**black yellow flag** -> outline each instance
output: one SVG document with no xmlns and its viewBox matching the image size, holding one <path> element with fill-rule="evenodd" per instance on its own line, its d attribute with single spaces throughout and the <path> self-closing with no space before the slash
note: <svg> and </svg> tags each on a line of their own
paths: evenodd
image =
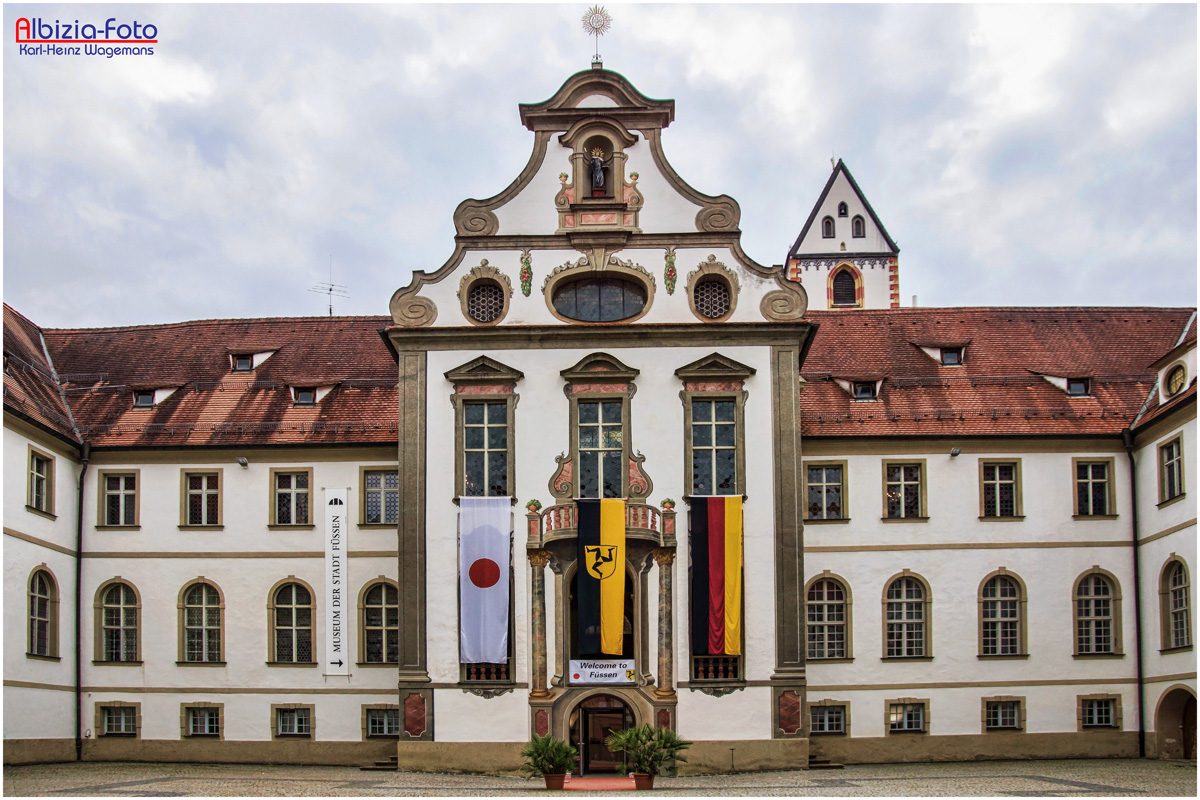
<svg viewBox="0 0 1200 800">
<path fill-rule="evenodd" d="M 579 499 L 577 503 L 578 519 L 578 556 L 577 585 L 580 655 L 623 655 L 625 577 L 625 501 L 621 499 Z"/>
</svg>

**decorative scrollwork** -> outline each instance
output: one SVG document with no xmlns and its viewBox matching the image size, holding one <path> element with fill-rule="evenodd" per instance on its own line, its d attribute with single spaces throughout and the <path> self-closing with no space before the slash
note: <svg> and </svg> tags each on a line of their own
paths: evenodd
<svg viewBox="0 0 1200 800">
<path fill-rule="evenodd" d="M 484 236 L 496 234 L 499 227 L 498 219 L 492 211 L 475 205 L 468 205 L 464 203 L 455 211 L 454 220 L 457 232 L 462 235 L 477 235 Z"/>
<path fill-rule="evenodd" d="M 513 691 L 513 687 L 501 688 L 462 687 L 462 692 L 474 695 L 486 699 L 491 699 Z"/>
<path fill-rule="evenodd" d="M 549 485 L 550 493 L 557 499 L 569 499 L 572 495 L 574 488 L 573 481 L 574 463 L 564 452 L 554 458 L 558 467 L 551 479 Z"/>
<path fill-rule="evenodd" d="M 760 305 L 760 311 L 765 318 L 775 321 L 794 321 L 802 318 L 807 310 L 808 302 L 807 294 L 800 284 L 792 281 L 777 279 L 776 282 L 781 288 L 763 295 Z"/>
<path fill-rule="evenodd" d="M 589 258 L 585 255 L 574 261 L 568 261 L 554 268 L 546 277 L 541 288 L 543 294 L 553 278 L 561 273 L 571 269 L 586 267 L 589 263 Z"/>
<path fill-rule="evenodd" d="M 608 265 L 621 267 L 638 273 L 645 277 L 653 287 L 655 284 L 655 278 L 645 267 L 630 260 L 621 260 L 614 254 L 608 258 Z"/>
<path fill-rule="evenodd" d="M 705 232 L 736 231 L 740 220 L 740 212 L 736 204 L 730 198 L 718 198 L 717 202 L 706 206 L 697 213 L 695 220 L 697 229 Z"/>
<path fill-rule="evenodd" d="M 400 327 L 425 327 L 433 324 L 437 316 L 437 306 L 428 298 L 415 296 L 417 289 L 412 289 L 408 291 L 397 291 L 393 296 L 389 304 L 389 309 L 395 324 Z"/>
<path fill-rule="evenodd" d="M 722 697 L 731 694 L 735 691 L 740 691 L 744 690 L 745 686 L 698 686 L 694 685 L 689 687 L 692 691 L 698 691 L 704 694 L 715 697 Z"/>
</svg>

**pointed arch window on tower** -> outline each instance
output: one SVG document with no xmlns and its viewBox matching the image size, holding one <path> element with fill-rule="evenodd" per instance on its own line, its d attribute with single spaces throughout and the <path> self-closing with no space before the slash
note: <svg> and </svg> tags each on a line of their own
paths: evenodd
<svg viewBox="0 0 1200 800">
<path fill-rule="evenodd" d="M 843 201 L 838 203 L 837 212 L 839 217 L 844 217 L 848 216 L 848 208 L 847 204 Z"/>
<path fill-rule="evenodd" d="M 835 238 L 834 219 L 830 216 L 826 216 L 822 222 L 822 234 L 823 238 Z"/>
<path fill-rule="evenodd" d="M 852 306 L 857 305 L 855 281 L 853 275 L 847 270 L 843 270 L 833 277 L 833 304 L 836 306 Z"/>
<path fill-rule="evenodd" d="M 852 221 L 852 238 L 865 238 L 865 222 L 863 217 L 857 214 Z"/>
</svg>

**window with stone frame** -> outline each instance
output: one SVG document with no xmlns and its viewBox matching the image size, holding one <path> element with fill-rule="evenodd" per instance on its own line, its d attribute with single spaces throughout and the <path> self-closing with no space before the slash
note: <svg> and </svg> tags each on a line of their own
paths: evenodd
<svg viewBox="0 0 1200 800">
<path fill-rule="evenodd" d="M 901 575 L 888 584 L 885 596 L 885 658 L 925 658 L 930 656 L 928 644 L 928 621 L 930 603 L 929 594 L 924 582 L 912 575 Z"/>
<path fill-rule="evenodd" d="M 846 464 L 842 462 L 825 464 L 819 463 L 806 463 L 805 468 L 806 490 L 807 497 L 806 516 L 807 521 L 838 520 L 848 519 L 847 510 L 845 484 Z"/>
<path fill-rule="evenodd" d="M 1183 495 L 1185 491 L 1183 475 L 1182 437 L 1177 437 L 1159 447 L 1160 474 L 1159 485 L 1160 502 L 1164 503 Z"/>
<path fill-rule="evenodd" d="M 137 724 L 138 708 L 134 706 L 100 706 L 102 728 L 98 731 L 100 736 L 123 736 L 132 737 L 137 735 Z"/>
<path fill-rule="evenodd" d="M 580 400 L 577 405 L 576 426 L 580 464 L 579 473 L 579 497 L 598 498 L 618 498 L 623 496 L 624 466 L 624 399 L 606 400 Z"/>
<path fill-rule="evenodd" d="M 1180 648 L 1190 648 L 1192 644 L 1190 601 L 1190 579 L 1186 565 L 1179 557 L 1172 554 L 1162 572 L 1160 595 L 1161 612 L 1162 648 L 1166 650 Z"/>
<path fill-rule="evenodd" d="M 809 660 L 844 659 L 848 657 L 848 593 L 840 582 L 832 578 L 819 578 L 809 586 L 806 597 L 807 633 L 807 656 Z"/>
<path fill-rule="evenodd" d="M 273 515 L 272 524 L 278 526 L 301 525 L 311 525 L 310 507 L 311 469 L 294 470 L 272 469 L 273 504 L 272 502 Z"/>
<path fill-rule="evenodd" d="M 222 646 L 223 605 L 219 591 L 215 585 L 202 581 L 197 581 L 184 589 L 180 609 L 180 624 L 182 628 L 182 663 L 223 663 Z"/>
<path fill-rule="evenodd" d="M 984 731 L 1018 731 L 1023 729 L 1023 711 L 1021 699 L 984 699 Z"/>
<path fill-rule="evenodd" d="M 27 654 L 35 656 L 53 658 L 58 656 L 57 628 L 58 620 L 58 607 L 57 584 L 50 572 L 46 569 L 38 568 L 30 577 L 28 589 L 28 617 L 29 625 Z"/>
<path fill-rule="evenodd" d="M 401 730 L 401 719 L 399 707 L 383 708 L 374 708 L 368 707 L 365 711 L 365 735 L 369 738 L 398 738 Z"/>
<path fill-rule="evenodd" d="M 138 525 L 138 491 L 139 475 L 137 471 L 123 472 L 114 472 L 102 471 L 99 476 L 99 483 L 101 487 L 101 502 L 100 525 L 104 527 L 133 527 Z"/>
<path fill-rule="evenodd" d="M 980 473 L 982 501 L 981 518 L 1015 518 L 1021 516 L 1020 491 L 1020 465 L 1017 461 L 994 462 L 983 461 L 980 465 Z"/>
<path fill-rule="evenodd" d="M 1023 654 L 1022 590 L 1018 582 L 1008 575 L 996 575 L 985 581 L 980 590 L 980 655 L 985 656 L 1014 656 Z"/>
<path fill-rule="evenodd" d="M 738 453 L 737 402 L 734 398 L 726 399 L 693 398 L 691 403 L 692 461 L 692 488 L 690 494 L 697 496 L 738 494 L 737 457 Z"/>
<path fill-rule="evenodd" d="M 213 706 L 191 706 L 186 708 L 187 735 L 191 737 L 219 737 L 221 733 L 221 726 L 222 708 Z"/>
<path fill-rule="evenodd" d="M 1117 727 L 1117 702 L 1115 698 L 1109 697 L 1082 697 L 1080 701 L 1081 728 L 1110 728 Z"/>
<path fill-rule="evenodd" d="M 54 458 L 48 454 L 30 447 L 29 454 L 29 465 L 27 507 L 31 510 L 50 515 L 54 515 Z"/>
<path fill-rule="evenodd" d="M 1120 599 L 1114 580 L 1105 573 L 1093 570 L 1086 574 L 1076 582 L 1074 597 L 1075 656 L 1119 655 L 1120 615 Z"/>
<path fill-rule="evenodd" d="M 385 469 L 387 470 L 367 469 L 362 470 L 363 502 L 361 523 L 368 525 L 396 525 L 399 519 L 399 495 L 400 477 L 397 468 Z"/>
<path fill-rule="evenodd" d="M 307 706 L 287 707 L 274 707 L 275 715 L 275 737 L 311 737 L 312 708 Z"/>
<path fill-rule="evenodd" d="M 135 590 L 128 583 L 117 581 L 100 588 L 97 609 L 97 627 L 101 638 L 96 660 L 104 662 L 139 662 L 139 635 L 140 613 L 139 603 Z"/>
<path fill-rule="evenodd" d="M 924 463 L 900 463 L 884 462 L 885 482 L 885 519 L 921 519 L 927 516 L 924 506 L 924 484 L 923 479 Z"/>
<path fill-rule="evenodd" d="M 928 701 L 889 701 L 888 706 L 888 712 L 887 716 L 888 726 L 887 730 L 889 734 L 900 733 L 922 733 L 928 731 Z"/>
<path fill-rule="evenodd" d="M 815 735 L 825 734 L 840 735 L 846 733 L 846 705 L 810 705 L 809 709 L 810 715 L 810 732 Z"/>
<path fill-rule="evenodd" d="M 297 582 L 287 582 L 273 591 L 271 607 L 272 631 L 272 663 L 314 663 L 313 628 L 314 607 L 312 594 L 306 586 Z"/>
<path fill-rule="evenodd" d="M 362 649 L 361 662 L 368 664 L 396 664 L 399 659 L 399 600 L 397 586 L 385 580 L 380 580 L 368 585 L 363 592 L 360 612 Z"/>
<path fill-rule="evenodd" d="M 513 497 L 515 474 L 514 451 L 515 429 L 515 411 L 519 398 L 515 391 L 516 385 L 523 377 L 523 373 L 486 356 L 480 356 L 443 374 L 455 387 L 450 399 L 455 409 L 455 497 L 476 496 Z"/>
<path fill-rule="evenodd" d="M 1114 464 L 1112 459 L 1093 461 L 1075 459 L 1075 513 L 1077 517 L 1102 516 L 1114 515 L 1115 511 L 1112 494 L 1112 473 Z"/>
<path fill-rule="evenodd" d="M 183 525 L 213 527 L 221 525 L 221 475 L 220 471 L 208 472 L 199 472 L 185 471 L 183 475 L 184 487 L 185 514 Z"/>
</svg>

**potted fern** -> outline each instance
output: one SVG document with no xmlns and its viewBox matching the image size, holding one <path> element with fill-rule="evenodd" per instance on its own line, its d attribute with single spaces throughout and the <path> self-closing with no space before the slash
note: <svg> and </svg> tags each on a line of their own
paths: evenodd
<svg viewBox="0 0 1200 800">
<path fill-rule="evenodd" d="M 549 735 L 541 736 L 534 734 L 531 741 L 524 747 L 520 754 L 525 760 L 522 770 L 528 774 L 527 778 L 536 775 L 542 776 L 547 790 L 560 790 L 564 788 L 565 775 L 574 768 L 578 758 L 578 750 L 567 742 Z"/>
<path fill-rule="evenodd" d="M 691 742 L 683 740 L 672 730 L 661 728 L 652 728 L 648 723 L 619 731 L 613 732 L 606 741 L 607 748 L 612 751 L 625 753 L 626 763 L 621 768 L 622 772 L 633 774 L 636 789 L 652 789 L 655 777 L 668 761 L 687 762 L 680 752 L 691 746 Z"/>
</svg>

